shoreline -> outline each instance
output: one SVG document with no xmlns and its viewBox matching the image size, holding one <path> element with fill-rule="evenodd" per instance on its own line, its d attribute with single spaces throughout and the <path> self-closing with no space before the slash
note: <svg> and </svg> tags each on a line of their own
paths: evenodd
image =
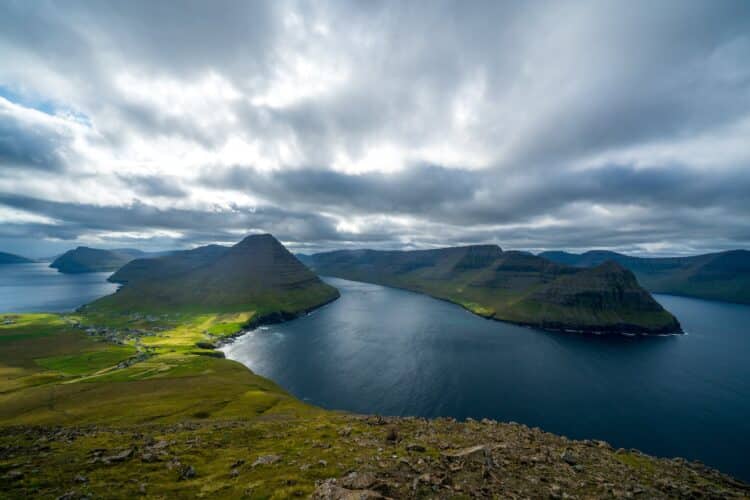
<svg viewBox="0 0 750 500">
<path fill-rule="evenodd" d="M 269 313 L 253 317 L 237 332 L 220 338 L 216 340 L 214 350 L 222 353 L 219 348 L 233 343 L 239 338 L 257 329 L 262 326 L 283 323 L 297 319 L 307 315 L 338 300 L 341 296 L 340 292 L 336 288 L 336 295 L 330 299 L 324 302 L 295 313 L 291 313 L 283 311 Z"/>
</svg>

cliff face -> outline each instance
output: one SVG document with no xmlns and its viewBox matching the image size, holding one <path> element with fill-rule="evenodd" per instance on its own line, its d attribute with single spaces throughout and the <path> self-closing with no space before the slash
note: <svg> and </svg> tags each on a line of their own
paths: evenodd
<svg viewBox="0 0 750 500">
<path fill-rule="evenodd" d="M 660 306 L 638 283 L 633 274 L 614 263 L 607 263 L 591 270 L 562 265 L 524 252 L 504 252 L 494 244 L 413 252 L 341 251 L 318 254 L 306 257 L 315 270 L 322 274 L 410 289 L 458 303 L 483 316 L 555 330 L 574 330 L 587 332 L 661 334 L 681 331 L 677 320 Z"/>
<path fill-rule="evenodd" d="M 733 250 L 724 252 L 684 257 L 654 258 L 633 257 L 609 251 L 591 251 L 580 254 L 555 251 L 542 253 L 540 256 L 559 263 L 579 267 L 590 267 L 599 265 L 608 260 L 615 261 L 634 273 L 639 283 L 651 292 L 690 296 L 707 299 L 750 304 L 750 250 Z"/>
<path fill-rule="evenodd" d="M 247 311 L 295 313 L 315 307 L 336 298 L 339 292 L 324 283 L 271 235 L 251 235 L 232 247 L 210 246 L 153 259 L 133 261 L 113 276 L 110 280 L 126 284 L 121 290 L 94 303 L 90 307 L 124 310 Z"/>
<path fill-rule="evenodd" d="M 633 273 L 614 262 L 609 261 L 596 267 L 562 276 L 537 289 L 513 307 L 536 309 L 537 320 L 545 327 L 551 328 L 589 331 L 636 333 L 672 333 L 680 330 L 680 326 L 676 319 L 667 313 L 653 298 L 647 291 L 640 287 Z"/>
</svg>

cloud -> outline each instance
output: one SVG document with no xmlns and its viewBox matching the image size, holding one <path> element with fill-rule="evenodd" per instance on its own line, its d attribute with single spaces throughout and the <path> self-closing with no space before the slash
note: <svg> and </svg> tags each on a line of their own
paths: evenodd
<svg viewBox="0 0 750 500">
<path fill-rule="evenodd" d="M 314 250 L 344 247 L 408 248 L 489 241 L 524 249 L 605 247 L 636 252 L 678 253 L 750 246 L 748 230 L 750 171 L 750 5 L 742 1 L 707 3 L 677 1 L 620 3 L 607 1 L 493 2 L 186 2 L 182 3 L 53 1 L 11 2 L 0 5 L 0 92 L 0 176 L 0 242 L 37 241 L 52 248 L 60 240 L 111 245 L 134 241 L 150 248 L 238 240 L 243 232 L 261 230 L 275 233 L 295 248 Z"/>
<path fill-rule="evenodd" d="M 77 125 L 51 116 L 39 111 L 16 105 L 0 96 L 0 170 L 8 169 L 57 170 L 63 170 L 68 162 L 72 160 L 71 144 L 75 138 Z"/>
</svg>

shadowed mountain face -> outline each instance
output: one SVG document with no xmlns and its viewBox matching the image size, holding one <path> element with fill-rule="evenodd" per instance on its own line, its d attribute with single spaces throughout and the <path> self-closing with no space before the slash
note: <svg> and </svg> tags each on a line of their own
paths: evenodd
<svg viewBox="0 0 750 500">
<path fill-rule="evenodd" d="M 251 235 L 232 247 L 212 245 L 153 259 L 138 259 L 129 263 L 109 279 L 126 285 L 116 293 L 86 306 L 96 309 L 108 309 L 142 311 L 192 311 L 221 312 L 254 310 L 258 313 L 284 313 L 295 314 L 317 307 L 338 297 L 336 289 L 324 283 L 271 235 Z"/>
<path fill-rule="evenodd" d="M 136 258 L 154 257 L 163 253 L 148 253 L 133 249 L 125 249 L 105 250 L 80 246 L 73 250 L 70 250 L 58 257 L 49 266 L 56 269 L 60 272 L 70 274 L 96 272 L 107 272 L 114 271 Z"/>
<path fill-rule="evenodd" d="M 633 273 L 611 261 L 591 269 L 584 269 L 566 266 L 524 252 L 504 252 L 494 244 L 421 251 L 375 251 L 369 250 L 329 252 L 302 257 L 320 274 L 414 290 L 457 303 L 482 316 L 555 330 L 572 330 L 589 332 L 654 334 L 680 332 L 680 326 L 676 319 L 659 305 L 638 283 Z"/>
<path fill-rule="evenodd" d="M 651 292 L 690 296 L 707 299 L 750 304 L 750 251 L 741 250 L 723 252 L 687 257 L 663 258 L 640 258 L 607 251 L 591 251 L 581 254 L 575 254 L 564 252 L 543 252 L 540 256 L 559 263 L 580 267 L 589 267 L 598 265 L 607 260 L 615 261 L 634 273 L 640 284 Z"/>
<path fill-rule="evenodd" d="M 0 265 L 7 264 L 11 264 L 30 263 L 35 261 L 21 256 L 9 253 L 4 252 L 0 252 Z"/>
<path fill-rule="evenodd" d="M 163 279 L 172 277 L 207 265 L 225 254 L 230 249 L 219 245 L 210 245 L 191 250 L 174 252 L 167 257 L 148 259 L 134 259 L 116 271 L 108 280 L 112 282 L 124 284 L 144 279 Z"/>
</svg>

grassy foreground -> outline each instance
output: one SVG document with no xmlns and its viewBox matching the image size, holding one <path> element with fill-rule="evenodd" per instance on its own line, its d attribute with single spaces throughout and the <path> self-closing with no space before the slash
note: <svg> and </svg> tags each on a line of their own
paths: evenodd
<svg viewBox="0 0 750 500">
<path fill-rule="evenodd" d="M 507 498 L 694 497 L 748 498 L 747 486 L 697 463 L 653 458 L 632 450 L 614 450 L 604 442 L 574 441 L 520 425 L 489 421 L 460 423 L 450 419 L 379 418 L 331 412 L 306 405 L 237 363 L 218 357 L 212 346 L 222 338 L 234 334 L 255 315 L 253 311 L 228 314 L 0 315 L 0 498 L 130 498 L 141 496 L 160 498 L 282 498 L 311 496 L 318 498 L 472 498 Z"/>
</svg>

